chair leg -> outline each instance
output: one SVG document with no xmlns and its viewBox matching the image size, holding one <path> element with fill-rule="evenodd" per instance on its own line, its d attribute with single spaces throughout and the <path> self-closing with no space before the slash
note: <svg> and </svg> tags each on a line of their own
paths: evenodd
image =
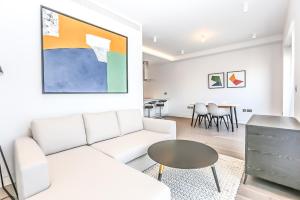
<svg viewBox="0 0 300 200">
<path fill-rule="evenodd" d="M 219 115 L 217 118 L 217 132 L 219 132 Z"/>
<path fill-rule="evenodd" d="M 208 127 L 211 127 L 212 125 L 212 117 L 210 117 Z"/>
<path fill-rule="evenodd" d="M 222 117 L 225 125 L 228 131 L 229 131 L 229 126 L 227 124 L 225 120 L 225 117 Z"/>
<path fill-rule="evenodd" d="M 199 118 L 199 115 L 197 115 L 194 125 L 194 129 L 196 125 Z"/>
<path fill-rule="evenodd" d="M 230 116 L 226 115 L 226 119 L 228 126 L 229 124 L 229 117 Z"/>
<path fill-rule="evenodd" d="M 218 117 L 213 117 L 213 120 L 216 126 L 217 126 L 217 123 L 216 118 Z"/>
<path fill-rule="evenodd" d="M 204 122 L 206 130 L 207 128 L 207 120 L 206 122 L 207 118 L 207 115 L 204 116 Z"/>
<path fill-rule="evenodd" d="M 199 122 L 199 126 L 200 126 L 204 117 L 203 114 L 200 118 Z"/>
<path fill-rule="evenodd" d="M 160 116 L 160 119 L 162 119 L 162 107 L 160 107 L 160 114 L 159 112 Z"/>
</svg>

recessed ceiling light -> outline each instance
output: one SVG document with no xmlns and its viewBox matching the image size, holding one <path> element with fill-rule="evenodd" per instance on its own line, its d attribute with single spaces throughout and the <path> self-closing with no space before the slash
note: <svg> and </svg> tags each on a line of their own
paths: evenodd
<svg viewBox="0 0 300 200">
<path fill-rule="evenodd" d="M 185 52 L 186 51 L 182 50 L 179 52 L 183 55 Z"/>
<path fill-rule="evenodd" d="M 257 38 L 257 34 L 255 33 L 252 34 L 252 39 L 256 39 Z"/>
<path fill-rule="evenodd" d="M 153 38 L 153 42 L 156 43 L 157 41 L 157 36 L 154 36 Z"/>
<path fill-rule="evenodd" d="M 248 12 L 249 8 L 249 3 L 248 2 L 244 2 L 243 5 L 243 12 L 246 13 Z"/>
<path fill-rule="evenodd" d="M 200 41 L 203 43 L 206 41 L 206 36 L 205 35 L 201 35 Z"/>
</svg>

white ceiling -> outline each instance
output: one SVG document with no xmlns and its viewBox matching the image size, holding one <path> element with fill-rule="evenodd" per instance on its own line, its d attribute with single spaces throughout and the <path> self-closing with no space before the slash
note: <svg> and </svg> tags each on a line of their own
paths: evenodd
<svg viewBox="0 0 300 200">
<path fill-rule="evenodd" d="M 251 40 L 252 33 L 256 33 L 258 38 L 268 37 L 282 33 L 289 0 L 93 0 L 103 4 L 112 10 L 143 24 L 143 44 L 148 47 L 152 48 L 173 56 L 180 56 L 180 50 L 183 48 L 186 54 L 193 53 L 222 46 Z M 243 3 L 248 1 L 249 9 L 248 13 L 243 12 Z M 205 35 L 207 39 L 203 44 L 200 40 L 201 35 Z M 157 36 L 157 43 L 153 43 L 153 35 Z"/>
</svg>

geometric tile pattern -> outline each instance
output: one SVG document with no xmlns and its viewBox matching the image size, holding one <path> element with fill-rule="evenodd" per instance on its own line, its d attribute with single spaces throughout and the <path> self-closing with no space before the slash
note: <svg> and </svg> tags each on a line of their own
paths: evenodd
<svg viewBox="0 0 300 200">
<path fill-rule="evenodd" d="M 231 157 L 219 154 L 219 159 L 215 165 L 219 182 L 221 189 L 221 193 L 218 193 L 211 169 L 210 167 L 199 169 L 186 170 L 167 167 L 165 167 L 162 178 L 162 182 L 170 188 L 172 196 L 172 200 L 234 200 L 244 171 L 244 161 Z M 144 171 L 144 173 L 154 178 L 157 178 L 159 169 L 159 165 L 157 164 Z"/>
</svg>

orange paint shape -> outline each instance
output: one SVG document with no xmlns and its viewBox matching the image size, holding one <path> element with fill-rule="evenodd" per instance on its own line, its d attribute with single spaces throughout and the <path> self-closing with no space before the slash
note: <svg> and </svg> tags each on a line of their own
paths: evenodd
<svg viewBox="0 0 300 200">
<path fill-rule="evenodd" d="M 110 51 L 117 52 L 124 54 L 128 53 L 127 52 L 126 47 L 126 38 L 117 34 L 113 33 L 77 20 L 63 15 L 59 14 L 59 37 L 43 35 L 43 45 L 44 49 L 70 48 L 92 48 L 86 44 L 86 34 L 90 34 L 111 40 L 110 47 Z"/>
<path fill-rule="evenodd" d="M 232 74 L 229 79 L 230 79 L 230 80 L 234 85 L 238 85 L 243 82 L 243 81 L 236 79 L 235 75 L 233 74 Z"/>
<path fill-rule="evenodd" d="M 230 79 L 233 83 L 235 79 L 236 80 L 235 76 L 236 75 L 232 74 L 229 79 Z"/>
</svg>

